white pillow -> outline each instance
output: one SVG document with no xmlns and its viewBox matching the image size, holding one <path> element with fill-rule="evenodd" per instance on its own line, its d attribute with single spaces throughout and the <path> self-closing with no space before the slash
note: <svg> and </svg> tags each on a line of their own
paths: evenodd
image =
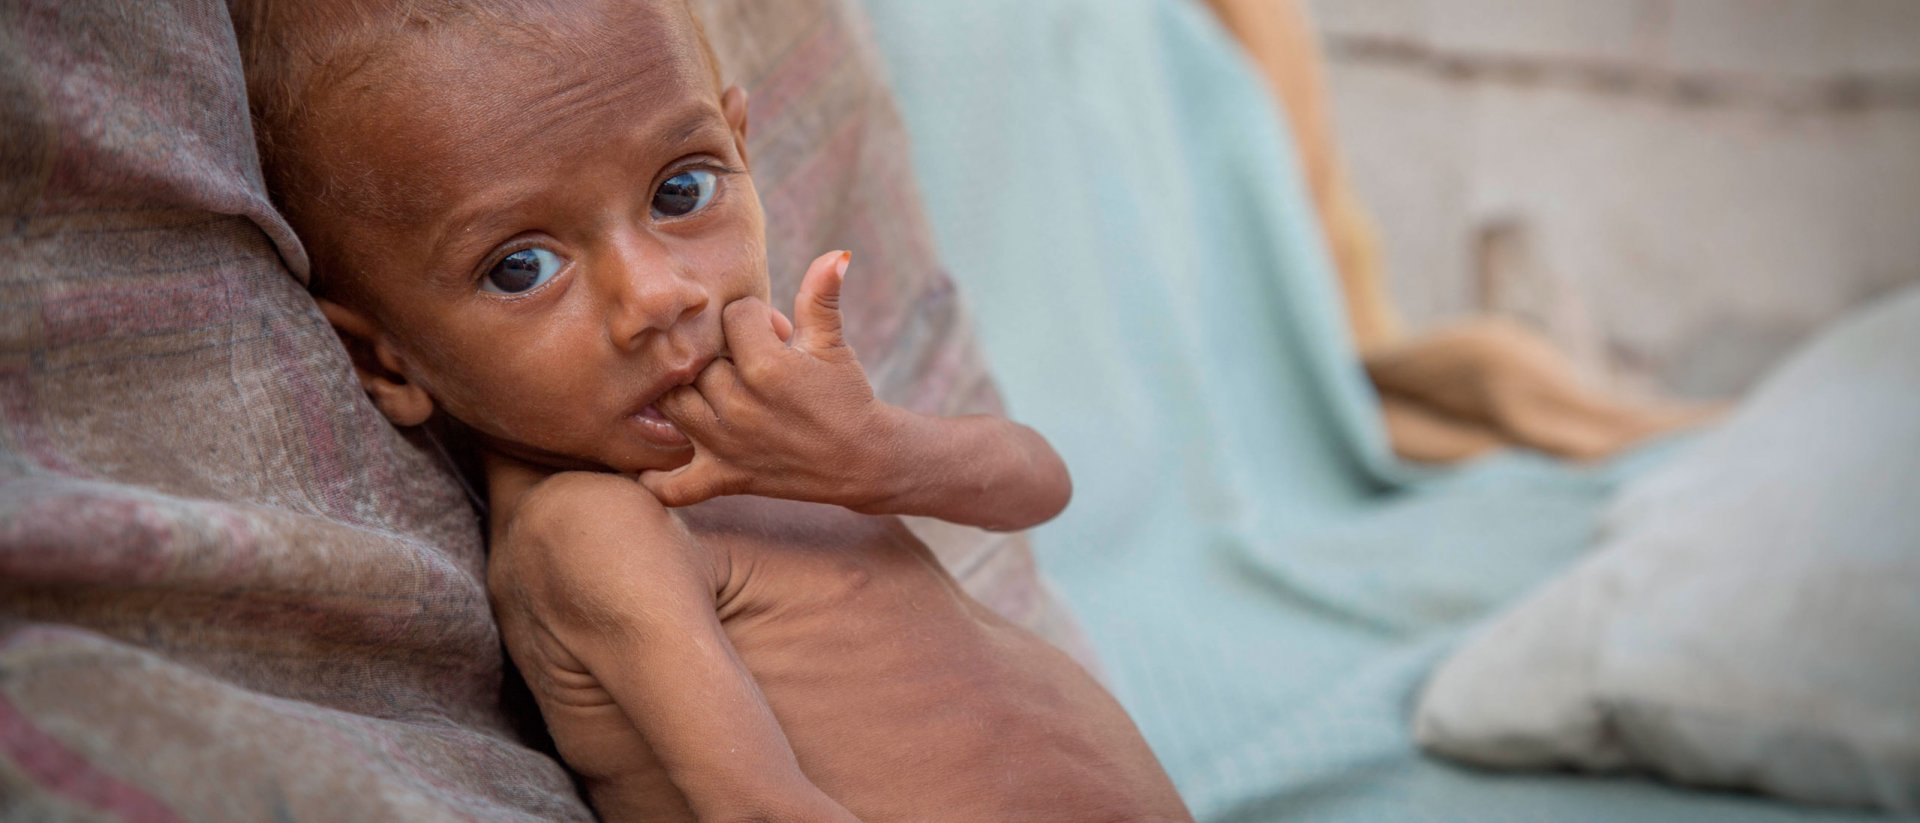
<svg viewBox="0 0 1920 823">
<path fill-rule="evenodd" d="M 1417 706 L 1415 737 L 1432 752 L 1495 768 L 1642 768 L 1690 784 L 1753 789 L 1809 802 L 1920 812 L 1920 287 L 1881 301 L 1801 351 L 1762 385 L 1724 425 L 1622 491 L 1608 513 L 1601 546 L 1594 554 L 1481 629 L 1433 674 Z"/>
</svg>

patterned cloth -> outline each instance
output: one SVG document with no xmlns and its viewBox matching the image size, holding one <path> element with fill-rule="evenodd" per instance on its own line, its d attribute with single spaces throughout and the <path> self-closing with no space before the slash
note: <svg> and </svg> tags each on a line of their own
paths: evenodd
<svg viewBox="0 0 1920 823">
<path fill-rule="evenodd" d="M 343 349 L 289 271 L 305 270 L 305 254 L 264 198 L 232 29 L 220 0 L 0 0 L 0 622 L 0 818 L 116 820 L 404 819 L 589 819 L 568 777 L 503 701 L 503 659 L 484 590 L 480 523 L 438 454 L 387 426 L 358 390 Z M 999 404 L 921 221 L 899 131 L 860 28 L 833 0 L 781 3 L 779 15 L 713 0 L 715 44 L 754 93 L 755 159 L 769 209 L 777 294 L 791 295 L 805 257 L 833 246 L 855 248 L 862 276 L 849 285 L 850 331 L 886 397 L 931 411 L 993 410 Z M 1024 540 L 945 528 L 935 547 L 982 600 L 1070 647 L 1076 636 L 1037 578 Z"/>
</svg>

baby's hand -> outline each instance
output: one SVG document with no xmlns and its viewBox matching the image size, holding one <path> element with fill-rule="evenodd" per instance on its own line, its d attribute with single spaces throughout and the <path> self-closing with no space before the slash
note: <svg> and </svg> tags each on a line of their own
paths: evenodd
<svg viewBox="0 0 1920 823">
<path fill-rule="evenodd" d="M 722 495 L 747 494 L 861 507 L 880 496 L 895 409 L 876 399 L 861 365 L 843 338 L 839 299 L 850 254 L 836 251 L 816 259 L 805 274 L 795 301 L 793 323 L 755 297 L 736 301 L 723 308 L 723 325 L 732 359 L 716 359 L 691 384 L 670 391 L 657 402 L 660 410 L 695 442 L 695 456 L 687 465 L 671 471 L 643 471 L 639 481 L 667 506 L 684 506 Z"/>
</svg>

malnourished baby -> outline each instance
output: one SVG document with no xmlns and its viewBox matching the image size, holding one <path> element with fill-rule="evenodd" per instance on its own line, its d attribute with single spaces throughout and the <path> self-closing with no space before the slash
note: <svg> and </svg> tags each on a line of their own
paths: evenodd
<svg viewBox="0 0 1920 823">
<path fill-rule="evenodd" d="M 997 417 L 927 418 L 878 401 L 841 331 L 838 297 L 851 257 L 829 252 L 806 271 L 791 319 L 769 306 L 762 213 L 748 171 L 746 94 L 722 85 L 702 35 L 681 0 L 405 0 L 236 3 L 269 187 L 311 252 L 317 296 L 375 405 L 398 426 L 442 426 L 471 444 L 486 481 L 492 543 L 488 580 L 507 648 L 535 696 L 560 752 L 603 817 L 616 820 L 1122 821 L 1190 819 L 1170 782 L 1123 709 L 1074 661 L 970 599 L 894 515 L 922 515 L 994 529 L 1021 529 L 1055 516 L 1070 495 L 1065 466 L 1037 433 Z"/>
</svg>

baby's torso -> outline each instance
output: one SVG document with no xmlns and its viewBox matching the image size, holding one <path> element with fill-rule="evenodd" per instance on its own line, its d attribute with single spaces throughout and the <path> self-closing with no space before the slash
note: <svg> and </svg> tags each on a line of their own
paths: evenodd
<svg viewBox="0 0 1920 823">
<path fill-rule="evenodd" d="M 833 507 L 740 497 L 682 510 L 683 521 L 722 570 L 723 584 L 715 605 L 724 630 L 777 717 L 807 777 L 865 821 L 1112 820 L 1186 819 L 1169 784 L 1124 711 L 1080 666 L 1039 638 L 1008 623 L 965 594 L 925 547 L 895 518 L 866 517 Z M 637 805 L 665 805 L 675 794 L 639 735 L 627 726 L 624 738 L 606 727 L 625 720 L 590 707 L 573 719 L 548 717 L 556 738 L 590 734 L 595 758 L 615 761 L 584 767 L 619 780 Z"/>
</svg>

